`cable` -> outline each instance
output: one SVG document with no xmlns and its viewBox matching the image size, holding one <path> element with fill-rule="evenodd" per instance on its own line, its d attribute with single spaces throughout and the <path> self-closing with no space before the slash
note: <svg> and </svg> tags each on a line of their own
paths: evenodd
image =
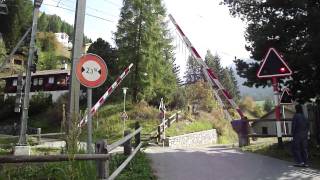
<svg viewBox="0 0 320 180">
<path fill-rule="evenodd" d="M 49 6 L 62 9 L 72 12 L 75 12 L 75 10 L 74 10 L 60 6 L 61 5 L 58 6 L 50 4 L 43 3 L 43 5 Z M 108 19 L 98 16 L 87 13 L 86 14 L 86 15 L 92 17 L 102 20 L 109 22 L 115 22 L 113 21 Z"/>
<path fill-rule="evenodd" d="M 118 18 L 118 16 L 111 14 L 108 12 L 94 8 L 87 5 L 87 7 L 86 5 L 87 9 L 90 9 L 97 12 L 111 17 Z M 65 5 L 66 7 L 71 9 L 72 8 L 63 3 L 60 2 L 63 0 L 52 0 L 50 1 L 57 2 L 57 5 L 56 5 L 58 8 L 59 4 Z M 65 0 L 68 2 L 75 3 L 74 1 L 70 0 Z M 74 5 L 73 3 L 72 5 Z"/>
<path fill-rule="evenodd" d="M 121 8 L 122 6 L 113 2 L 109 0 L 103 0 L 110 3 L 108 4 L 111 4 L 117 7 Z"/>
</svg>

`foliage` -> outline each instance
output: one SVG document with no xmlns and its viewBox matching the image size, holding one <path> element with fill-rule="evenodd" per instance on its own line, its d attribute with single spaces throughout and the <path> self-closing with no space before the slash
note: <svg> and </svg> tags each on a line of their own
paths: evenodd
<svg viewBox="0 0 320 180">
<path fill-rule="evenodd" d="M 54 180 L 66 180 L 73 179 L 82 180 L 93 179 L 97 179 L 97 174 L 96 163 L 93 161 L 72 161 L 70 162 L 48 163 L 36 164 L 32 163 L 32 164 L 25 163 L 17 165 L 13 165 L 5 164 L 0 165 L 0 179 L 31 179 L 38 180 L 43 179 Z M 155 179 L 154 175 L 152 174 L 151 163 L 144 152 L 138 152 L 136 155 L 127 166 L 119 175 L 117 178 L 119 180 L 139 180 L 146 179 L 151 180 Z M 127 158 L 123 155 L 118 154 L 111 157 L 110 168 L 111 173 Z M 70 168 L 74 165 L 74 169 Z"/>
<path fill-rule="evenodd" d="M 191 56 L 189 56 L 187 62 L 187 64 L 184 79 L 186 84 L 192 84 L 202 79 L 203 77 L 202 70 L 200 64 Z"/>
<path fill-rule="evenodd" d="M 1 34 L 0 37 L 0 62 L 1 64 L 4 60 L 6 56 L 6 50 L 4 42 L 2 39 Z"/>
<path fill-rule="evenodd" d="M 221 60 L 218 54 L 214 55 L 208 50 L 206 55 L 205 58 L 205 63 L 209 66 L 207 67 L 211 68 L 220 81 L 221 83 L 224 87 L 228 91 L 235 101 L 238 101 L 240 98 L 240 93 L 236 78 L 232 68 L 227 68 L 222 67 L 221 62 Z"/>
<path fill-rule="evenodd" d="M 264 110 L 264 111 L 269 112 L 271 111 L 274 106 L 273 101 L 270 99 L 266 99 L 263 106 Z"/>
<path fill-rule="evenodd" d="M 47 94 L 40 92 L 32 96 L 32 98 L 30 100 L 29 114 L 32 115 L 37 114 L 44 111 L 52 105 L 52 96 L 51 94 Z"/>
<path fill-rule="evenodd" d="M 138 152 L 132 160 L 126 167 L 123 172 L 122 171 L 116 179 L 119 180 L 142 180 L 146 179 L 150 180 L 154 180 L 157 178 L 152 174 L 152 170 L 150 165 L 151 161 L 147 158 L 146 154 L 142 152 Z M 113 156 L 110 165 L 111 172 L 113 172 L 116 168 L 120 166 L 120 164 L 127 158 L 123 155 L 115 155 L 117 156 Z"/>
<path fill-rule="evenodd" d="M 243 110 L 249 113 L 249 115 L 253 115 L 255 119 L 256 118 L 260 118 L 264 113 L 263 108 L 258 105 L 257 105 L 251 96 L 246 96 L 244 97 L 240 100 L 239 107 Z"/>
<path fill-rule="evenodd" d="M 214 125 L 213 127 L 212 121 L 208 120 L 199 120 L 192 122 L 184 121 L 180 121 L 172 124 L 171 127 L 166 129 L 166 136 L 176 136 L 185 134 L 190 133 L 202 131 L 213 129 Z"/>
<path fill-rule="evenodd" d="M 176 78 L 173 72 L 173 65 L 174 61 L 173 54 L 173 48 L 171 44 L 171 39 L 164 20 L 165 13 L 165 9 L 161 0 L 156 1 L 150 0 L 125 0 L 122 7 L 116 33 L 115 34 L 115 40 L 119 53 L 119 68 L 122 69 L 127 66 L 131 61 L 134 65 L 132 71 L 126 79 L 124 84 L 132 89 L 130 95 L 133 102 L 144 100 L 152 104 L 157 104 L 160 98 L 164 96 L 166 103 L 169 99 L 169 96 L 176 87 Z"/>
<path fill-rule="evenodd" d="M 201 110 L 204 110 L 208 112 L 211 112 L 212 109 L 217 107 L 217 103 L 218 102 L 214 101 L 212 91 L 209 86 L 208 84 L 203 81 L 199 81 L 195 83 L 188 86 L 187 85 L 186 92 L 189 105 L 190 104 L 194 104 L 194 103 L 198 104 Z"/>
<path fill-rule="evenodd" d="M 187 103 L 187 99 L 186 90 L 184 87 L 180 87 L 176 89 L 172 94 L 172 100 L 170 104 L 169 105 L 170 108 L 173 109 L 184 109 L 182 108 L 186 107 Z"/>
<path fill-rule="evenodd" d="M 93 102 L 97 102 L 99 99 L 105 92 L 108 87 L 112 85 L 112 84 L 120 74 L 123 69 L 120 69 L 119 65 L 117 60 L 118 60 L 117 50 L 111 46 L 108 42 L 103 40 L 102 38 L 98 38 L 96 41 L 91 44 L 88 50 L 88 53 L 91 53 L 99 55 L 105 62 L 107 66 L 108 70 L 108 77 L 105 83 L 101 86 L 97 88 L 93 89 Z M 111 101 L 116 97 L 120 98 L 120 100 L 122 100 L 121 96 L 123 91 L 119 88 L 114 92 L 116 95 L 111 96 Z"/>
<path fill-rule="evenodd" d="M 320 88 L 319 74 L 320 62 L 320 52 L 318 51 L 320 43 L 319 32 L 320 23 L 319 19 L 320 17 L 318 1 L 303 1 L 299 0 L 281 1 L 268 0 L 264 1 L 248 0 L 249 1 L 237 0 L 230 1 L 224 0 L 224 4 L 228 6 L 232 15 L 237 16 L 247 22 L 246 35 L 246 39 L 248 43 L 246 49 L 251 52 L 254 62 L 249 62 L 239 59 L 235 61 L 239 75 L 248 80 L 243 84 L 250 87 L 255 86 L 265 86 L 269 85 L 266 80 L 261 80 L 256 77 L 256 73 L 258 69 L 259 64 L 265 55 L 269 47 L 275 47 L 286 60 L 290 67 L 293 71 L 292 78 L 280 81 L 281 85 L 288 86 L 291 90 L 295 99 L 299 101 L 307 101 L 311 98 L 319 98 Z"/>
<path fill-rule="evenodd" d="M 43 12 L 40 16 L 38 22 L 38 30 L 41 32 L 53 32 L 51 33 L 65 32 L 69 37 L 69 41 L 72 41 L 73 34 L 73 30 L 74 30 L 73 26 L 68 23 L 64 21 L 57 15 L 48 15 Z M 92 41 L 91 39 L 85 36 L 84 37 L 84 43 L 88 43 Z"/>
<path fill-rule="evenodd" d="M 9 0 L 11 1 L 6 1 L 6 4 L 10 13 L 10 15 L 1 15 L 0 18 L 1 25 L 0 27 L 0 31 L 2 34 L 4 39 L 5 45 L 7 49 L 12 49 L 18 41 L 26 31 L 31 25 L 32 17 L 32 12 L 33 8 L 32 1 L 26 0 L 28 1 L 16 0 Z"/>
</svg>

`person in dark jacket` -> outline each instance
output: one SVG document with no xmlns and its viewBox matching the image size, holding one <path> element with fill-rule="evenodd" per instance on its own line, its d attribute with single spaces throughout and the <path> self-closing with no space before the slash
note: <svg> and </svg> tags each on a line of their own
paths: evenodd
<svg viewBox="0 0 320 180">
<path fill-rule="evenodd" d="M 294 159 L 296 163 L 295 166 L 304 167 L 309 166 L 307 165 L 308 155 L 308 147 L 307 149 L 308 143 L 308 138 L 309 124 L 308 120 L 304 117 L 303 113 L 302 106 L 298 104 L 298 105 L 295 106 L 296 112 L 292 120 L 292 136 L 293 134 L 292 148 Z"/>
</svg>

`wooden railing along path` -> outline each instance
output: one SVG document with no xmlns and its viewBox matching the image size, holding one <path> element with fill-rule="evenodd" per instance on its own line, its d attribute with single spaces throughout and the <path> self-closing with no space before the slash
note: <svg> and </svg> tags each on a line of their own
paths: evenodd
<svg viewBox="0 0 320 180">
<path fill-rule="evenodd" d="M 95 154 L 79 154 L 69 155 L 65 154 L 59 155 L 32 156 L 0 156 L 0 163 L 17 163 L 38 162 L 55 162 L 75 160 L 79 161 L 82 160 L 93 160 L 97 162 L 97 175 L 98 179 L 102 179 L 111 180 L 115 179 L 123 170 L 128 164 L 140 149 L 142 145 L 141 140 L 141 133 L 142 129 L 137 121 L 135 125 L 135 131 L 131 133 L 130 130 L 126 130 L 123 138 L 109 145 L 108 145 L 106 140 L 101 140 L 96 143 L 95 148 Z M 109 152 L 123 144 L 124 150 L 124 155 L 128 156 L 126 160 L 109 176 L 109 162 L 112 156 Z M 131 139 L 135 138 L 134 139 L 134 148 L 132 151 Z"/>
<path fill-rule="evenodd" d="M 178 111 L 178 112 L 172 115 L 168 118 L 166 119 L 157 126 L 157 130 L 151 133 L 151 137 L 153 137 L 157 139 L 157 142 L 161 142 L 161 140 L 163 133 L 167 127 L 170 127 L 172 123 L 173 123 L 179 119 L 179 115 L 181 112 L 182 111 Z"/>
</svg>

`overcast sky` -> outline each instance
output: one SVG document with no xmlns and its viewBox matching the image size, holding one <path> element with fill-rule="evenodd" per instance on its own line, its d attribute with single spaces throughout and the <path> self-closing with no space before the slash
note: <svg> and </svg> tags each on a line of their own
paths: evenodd
<svg viewBox="0 0 320 180">
<path fill-rule="evenodd" d="M 219 5 L 220 0 L 199 0 L 195 1 L 179 0 L 164 0 L 165 5 L 168 13 L 172 14 L 185 33 L 203 58 L 208 48 L 214 54 L 216 53 L 221 56 L 223 66 L 230 66 L 235 56 L 242 58 L 249 58 L 249 54 L 245 49 L 245 37 L 244 39 L 245 24 L 239 19 L 231 17 L 229 14 L 228 8 L 222 5 Z M 94 40 L 100 37 L 108 41 L 109 43 L 114 44 L 113 37 L 113 32 L 115 32 L 122 4 L 122 0 L 87 0 L 87 7 L 86 11 L 87 15 L 85 21 L 85 34 L 89 37 Z M 72 24 L 74 23 L 74 12 L 70 11 L 75 9 L 75 0 L 44 0 L 43 6 L 41 7 L 41 11 L 44 11 L 48 14 L 57 14 L 64 20 Z M 176 51 L 177 62 L 181 67 L 181 76 L 184 72 L 187 54 L 188 55 L 178 39 L 173 42 L 177 46 Z M 175 36 L 176 36 L 174 28 L 171 24 L 170 27 Z M 58 5 L 60 7 L 53 7 Z"/>
</svg>

